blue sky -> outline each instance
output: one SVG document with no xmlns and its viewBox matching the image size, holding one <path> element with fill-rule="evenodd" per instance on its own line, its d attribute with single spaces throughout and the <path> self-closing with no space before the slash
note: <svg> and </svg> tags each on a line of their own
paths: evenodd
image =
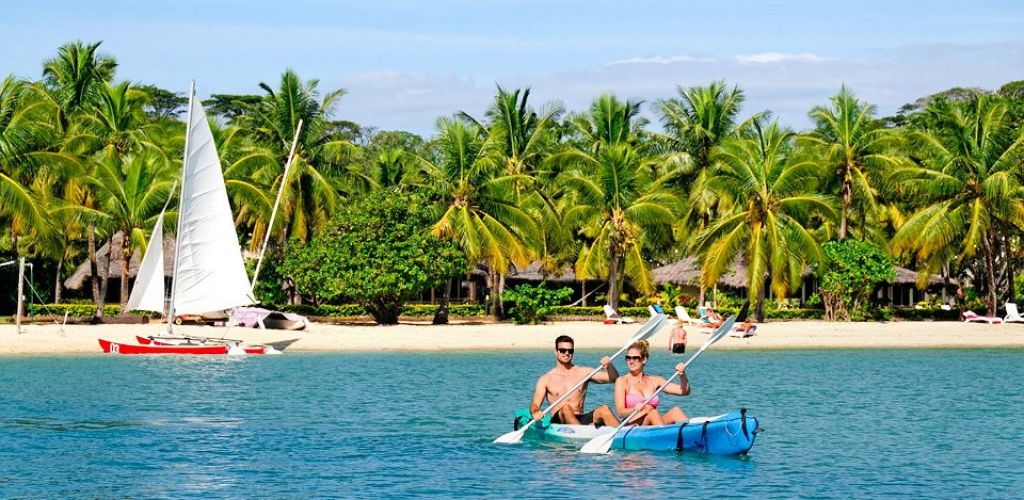
<svg viewBox="0 0 1024 500">
<path fill-rule="evenodd" d="M 293 68 L 303 79 L 319 79 L 321 90 L 348 89 L 335 116 L 382 129 L 403 129 L 430 136 L 437 117 L 461 110 L 480 116 L 491 100 L 496 83 L 506 87 L 530 86 L 535 105 L 558 100 L 571 110 L 583 110 L 600 92 L 611 91 L 622 97 L 653 101 L 676 96 L 676 87 L 704 84 L 719 78 L 740 86 L 747 94 L 746 114 L 770 108 L 787 126 L 807 127 L 807 110 L 825 102 L 844 82 L 885 115 L 918 98 L 956 85 L 992 88 L 1024 76 L 1024 2 L 1018 1 L 675 1 L 407 1 L 354 2 L 234 0 L 64 1 L 35 0 L 6 4 L 0 17 L 0 73 L 38 79 L 43 59 L 52 57 L 58 46 L 72 40 L 103 41 L 102 51 L 120 61 L 118 77 L 183 92 L 194 78 L 200 93 L 259 93 L 258 82 L 275 83 L 284 69 Z"/>
</svg>

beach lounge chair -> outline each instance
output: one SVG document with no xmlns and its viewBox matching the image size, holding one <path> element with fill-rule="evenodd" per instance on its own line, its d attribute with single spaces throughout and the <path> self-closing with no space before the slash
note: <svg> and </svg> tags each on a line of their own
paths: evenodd
<svg viewBox="0 0 1024 500">
<path fill-rule="evenodd" d="M 754 336 L 757 329 L 757 325 L 744 323 L 743 324 L 737 325 L 732 332 L 730 332 L 729 336 L 739 338 L 745 338 L 749 337 Z"/>
<path fill-rule="evenodd" d="M 1003 319 L 998 317 L 994 317 L 980 316 L 972 311 L 968 310 L 963 313 L 964 322 L 982 322 L 990 324 L 997 323 L 1002 323 Z"/>
<path fill-rule="evenodd" d="M 680 305 L 675 307 L 675 311 L 678 318 L 679 319 L 688 324 L 699 326 L 703 325 L 700 321 L 691 317 L 683 306 Z"/>
<path fill-rule="evenodd" d="M 1024 317 L 1021 316 L 1016 304 L 1009 302 L 1005 304 L 1006 311 L 1006 315 L 1004 318 L 1004 323 L 1016 322 L 1017 323 L 1024 323 Z"/>
<path fill-rule="evenodd" d="M 606 304 L 602 307 L 606 315 L 606 322 L 621 323 L 636 323 L 632 318 L 624 317 L 618 314 L 610 305 Z"/>
</svg>

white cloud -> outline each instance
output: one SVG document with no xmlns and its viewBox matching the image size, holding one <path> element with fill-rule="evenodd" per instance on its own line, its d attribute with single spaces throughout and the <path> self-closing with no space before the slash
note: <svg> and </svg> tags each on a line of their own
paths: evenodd
<svg viewBox="0 0 1024 500">
<path fill-rule="evenodd" d="M 740 55 L 736 55 L 735 58 L 739 63 L 755 64 L 776 63 L 794 61 L 801 62 L 818 63 L 826 61 L 826 59 L 817 55 L 811 53 L 805 52 L 797 54 L 791 54 L 776 52 L 763 53 Z"/>
<path fill-rule="evenodd" d="M 637 57 L 613 61 L 605 64 L 605 66 L 644 64 L 669 64 L 687 62 L 707 62 L 705 63 L 716 62 L 711 58 L 700 58 L 687 55 L 677 55 L 675 56 L 665 56 Z"/>
</svg>

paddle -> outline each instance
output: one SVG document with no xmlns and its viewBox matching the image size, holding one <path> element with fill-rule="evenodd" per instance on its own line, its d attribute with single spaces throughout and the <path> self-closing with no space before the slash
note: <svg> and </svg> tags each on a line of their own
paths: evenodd
<svg viewBox="0 0 1024 500">
<path fill-rule="evenodd" d="M 661 386 L 641 403 L 636 405 L 634 410 L 613 432 L 595 437 L 583 445 L 579 451 L 583 453 L 603 454 L 609 451 L 616 435 L 620 429 L 627 425 L 636 425 L 634 424 L 627 424 L 635 415 L 677 377 L 681 374 L 677 371 Z M 749 306 L 745 302 L 738 315 L 728 318 L 705 342 L 698 351 L 689 358 L 684 365 L 684 369 L 709 347 L 728 334 L 738 317 L 745 317 Z"/>
<path fill-rule="evenodd" d="M 664 314 L 658 314 L 643 324 L 638 333 L 628 340 L 622 348 L 610 357 L 613 360 L 627 350 L 636 341 L 649 338 L 663 326 L 667 319 Z M 494 440 L 493 443 L 506 444 L 514 444 L 520 442 L 522 438 L 530 427 L 540 419 L 534 418 L 526 424 L 518 429 L 503 435 Z M 588 381 L 604 367 L 598 365 L 587 377 L 583 379 L 543 410 L 545 415 L 567 398 Z"/>
</svg>

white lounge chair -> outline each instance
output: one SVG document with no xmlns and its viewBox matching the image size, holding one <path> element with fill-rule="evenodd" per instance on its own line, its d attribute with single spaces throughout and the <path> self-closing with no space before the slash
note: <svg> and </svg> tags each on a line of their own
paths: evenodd
<svg viewBox="0 0 1024 500">
<path fill-rule="evenodd" d="M 679 305 L 675 307 L 675 311 L 678 318 L 679 319 L 688 324 L 696 325 L 697 326 L 701 326 L 702 324 L 699 320 L 692 318 L 688 313 L 684 306 Z"/>
<path fill-rule="evenodd" d="M 648 308 L 649 313 L 652 318 L 658 314 L 656 310 L 653 305 L 649 305 Z"/>
<path fill-rule="evenodd" d="M 746 330 L 739 330 L 744 325 L 740 324 L 735 327 L 729 334 L 730 337 L 743 338 L 754 336 L 757 329 L 757 325 L 752 325 Z"/>
<path fill-rule="evenodd" d="M 1015 303 L 1007 302 L 1005 305 L 1006 311 L 1006 315 L 1004 318 L 1004 323 L 1016 322 L 1017 323 L 1024 323 L 1024 317 L 1021 316 L 1016 304 Z"/>
<path fill-rule="evenodd" d="M 613 321 L 617 323 L 636 323 L 632 318 L 624 317 L 619 314 L 609 305 L 605 304 L 603 307 L 607 319 Z"/>
<path fill-rule="evenodd" d="M 1003 319 L 998 317 L 994 317 L 980 316 L 972 311 L 968 310 L 963 313 L 964 322 L 981 322 L 991 324 L 998 323 L 1002 323 Z"/>
</svg>

